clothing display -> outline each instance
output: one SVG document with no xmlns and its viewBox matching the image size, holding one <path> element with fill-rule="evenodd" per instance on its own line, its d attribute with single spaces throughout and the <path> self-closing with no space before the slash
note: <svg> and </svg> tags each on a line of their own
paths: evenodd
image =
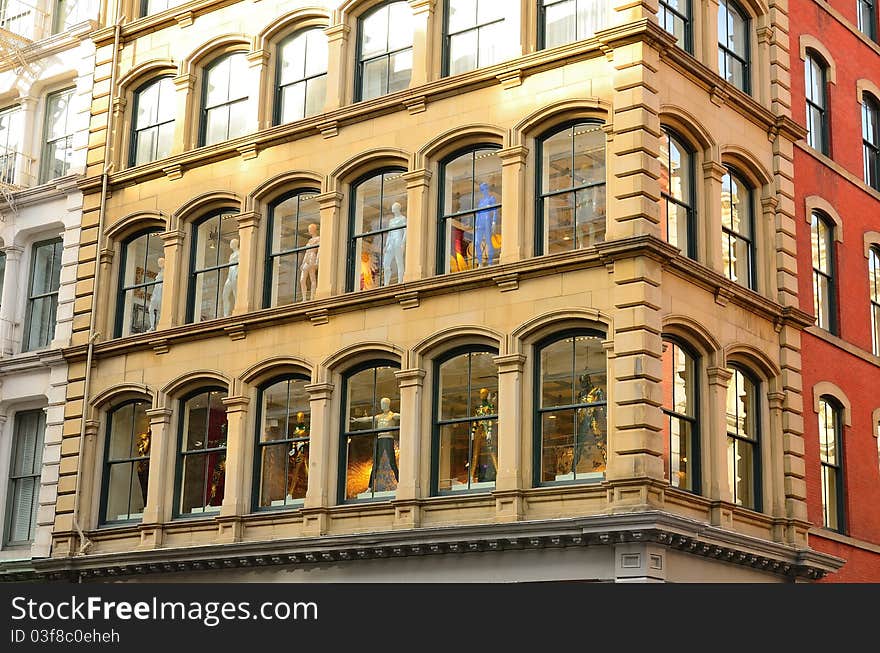
<svg viewBox="0 0 880 653">
<path fill-rule="evenodd" d="M 317 235 L 318 225 L 311 222 L 308 226 L 308 231 L 310 238 L 306 245 L 307 249 L 303 257 L 300 269 L 300 283 L 302 298 L 303 302 L 313 298 L 316 288 L 319 259 L 319 252 L 320 236 Z"/>
<path fill-rule="evenodd" d="M 390 230 L 387 234 L 383 254 L 383 285 L 389 285 L 394 274 L 396 283 L 401 283 L 403 279 L 405 262 L 406 230 L 406 216 L 401 213 L 401 205 L 395 201 L 391 207 L 393 216 L 387 225 Z"/>
<path fill-rule="evenodd" d="M 155 283 L 151 288 L 151 294 L 148 311 L 148 329 L 152 331 L 156 330 L 160 316 L 162 299 L 162 295 L 164 272 L 164 258 L 158 258 L 157 263 L 159 269 L 155 278 Z"/>
<path fill-rule="evenodd" d="M 233 238 L 230 243 L 231 252 L 228 261 L 230 265 L 225 283 L 222 292 L 223 316 L 229 316 L 234 308 L 236 299 L 239 255 L 239 243 L 238 239 Z"/>
<path fill-rule="evenodd" d="M 143 503 L 145 506 L 147 498 L 147 493 L 149 466 L 149 460 L 140 460 L 135 463 L 135 467 L 142 493 Z M 138 457 L 148 457 L 150 453 L 151 432 L 148 430 L 137 435 L 136 444 L 136 453 Z"/>
<path fill-rule="evenodd" d="M 607 460 L 606 441 L 606 405 L 593 405 L 577 409 L 577 428 L 572 465 L 573 472 L 580 474 L 594 472 L 601 472 L 605 470 Z M 578 402 L 584 404 L 600 404 L 606 401 L 605 391 L 599 386 L 594 384 L 589 374 L 583 373 L 580 378 L 580 389 L 578 395 Z"/>
<path fill-rule="evenodd" d="M 494 419 L 486 419 L 472 422 L 471 436 L 473 451 L 470 469 L 473 483 L 494 482 L 497 474 L 497 440 L 493 426 Z M 486 388 L 481 388 L 480 393 L 481 401 L 474 413 L 476 417 L 491 416 L 497 415 L 493 397 Z"/>
<path fill-rule="evenodd" d="M 485 182 L 480 184 L 481 195 L 477 203 L 478 210 L 475 215 L 474 246 L 475 267 L 483 266 L 483 252 L 485 251 L 486 265 L 492 265 L 495 261 L 497 253 L 493 237 L 497 228 L 497 208 L 493 208 L 498 204 L 497 198 L 489 193 L 489 186 Z"/>
</svg>

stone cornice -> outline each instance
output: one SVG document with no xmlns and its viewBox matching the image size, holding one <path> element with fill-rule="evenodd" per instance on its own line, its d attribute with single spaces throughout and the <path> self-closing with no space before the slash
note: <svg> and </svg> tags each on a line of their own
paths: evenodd
<svg viewBox="0 0 880 653">
<path fill-rule="evenodd" d="M 200 15 L 241 1 L 239 0 L 191 0 L 191 1 L 173 6 L 161 12 L 129 21 L 121 28 L 121 39 L 123 43 L 149 34 L 163 28 L 178 26 L 182 15 L 188 14 L 194 19 Z M 93 33 L 91 37 L 97 47 L 111 44 L 113 40 L 113 27 L 108 27 Z"/>
<path fill-rule="evenodd" d="M 82 176 L 78 174 L 72 174 L 52 180 L 48 182 L 19 190 L 12 193 L 12 199 L 16 208 L 43 203 L 54 200 L 66 198 L 72 191 L 82 192 Z M 0 200 L 0 208 L 8 206 L 6 200 Z M 100 181 L 96 187 L 100 188 Z"/>
<path fill-rule="evenodd" d="M 84 37 L 98 26 L 94 21 L 87 20 L 73 26 L 69 29 L 31 43 L 17 50 L 25 62 L 29 63 L 65 52 L 79 46 Z M 11 70 L 14 66 L 0 65 L 0 72 Z M 110 28 L 112 42 L 112 28 Z"/>
</svg>

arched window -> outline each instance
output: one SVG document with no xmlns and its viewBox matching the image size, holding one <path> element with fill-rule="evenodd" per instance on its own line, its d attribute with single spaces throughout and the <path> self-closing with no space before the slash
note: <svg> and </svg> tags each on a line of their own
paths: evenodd
<svg viewBox="0 0 880 653">
<path fill-rule="evenodd" d="M 176 489 L 175 516 L 193 516 L 219 512 L 224 497 L 227 435 L 227 413 L 222 401 L 227 395 L 226 391 L 218 388 L 213 388 L 199 391 L 180 402 L 180 429 Z"/>
<path fill-rule="evenodd" d="M 341 420 L 339 494 L 339 503 L 356 501 L 394 498 L 399 480 L 398 462 L 399 456 L 400 392 L 395 373 L 399 365 L 389 361 L 379 361 L 356 368 L 343 377 L 343 408 Z"/>
<path fill-rule="evenodd" d="M 875 97 L 866 92 L 863 93 L 862 112 L 863 152 L 865 183 L 875 189 L 880 190 L 880 105 Z"/>
<path fill-rule="evenodd" d="M 858 29 L 872 40 L 876 40 L 876 11 L 875 0 L 857 0 L 858 6 Z"/>
<path fill-rule="evenodd" d="M 662 358 L 663 370 L 663 408 L 667 438 L 668 454 L 666 474 L 671 486 L 697 493 L 701 491 L 699 413 L 697 375 L 698 361 L 688 348 L 673 340 L 666 339 Z"/>
<path fill-rule="evenodd" d="M 539 47 L 550 48 L 585 39 L 593 35 L 598 31 L 608 27 L 608 3 L 591 0 L 540 0 L 539 5 Z"/>
<path fill-rule="evenodd" d="M 730 83 L 746 93 L 750 93 L 750 22 L 748 14 L 733 0 L 719 0 L 718 17 L 719 59 L 719 74 Z"/>
<path fill-rule="evenodd" d="M 558 253 L 591 246 L 604 241 L 606 228 L 606 153 L 605 136 L 601 122 L 580 122 L 552 132 L 538 140 L 537 157 L 541 163 L 537 183 L 538 191 L 536 237 L 536 255 Z"/>
<path fill-rule="evenodd" d="M 445 15 L 444 75 L 455 75 L 495 64 L 503 59 L 505 50 L 504 40 L 505 36 L 504 26 L 505 14 L 511 5 L 493 0 L 446 0 Z"/>
<path fill-rule="evenodd" d="M 150 82 L 135 92 L 130 155 L 130 165 L 136 166 L 169 156 L 173 144 L 175 116 L 177 108 L 175 91 L 172 78 L 168 76 Z"/>
<path fill-rule="evenodd" d="M 117 301 L 115 335 L 119 337 L 155 330 L 160 316 L 164 270 L 164 250 L 159 228 L 138 234 L 125 242 L 122 247 Z"/>
<path fill-rule="evenodd" d="M 114 408 L 107 416 L 107 438 L 105 446 L 101 498 L 101 524 L 141 520 L 146 503 L 149 473 L 151 438 L 150 422 L 146 411 L 150 406 L 145 400 L 133 400 Z"/>
<path fill-rule="evenodd" d="M 198 322 L 230 315 L 235 305 L 237 288 L 239 249 L 238 228 L 235 212 L 221 212 L 208 216 L 193 224 L 187 322 Z"/>
<path fill-rule="evenodd" d="M 761 435 L 760 402 L 757 383 L 747 374 L 738 368 L 728 368 L 732 375 L 727 389 L 726 414 L 728 476 L 729 486 L 734 503 L 760 512 L 762 503 L 761 480 L 761 458 L 760 447 Z"/>
<path fill-rule="evenodd" d="M 606 352 L 602 345 L 603 334 L 591 331 L 580 331 L 545 341 L 536 346 L 535 377 L 535 462 L 536 484 L 541 485 L 569 482 L 591 482 L 604 480 L 607 461 L 607 371 Z"/>
<path fill-rule="evenodd" d="M 319 250 L 320 209 L 317 199 L 318 190 L 308 189 L 286 196 L 271 206 L 267 230 L 267 252 L 264 293 L 264 307 L 277 306 L 313 299 L 316 287 Z"/>
<path fill-rule="evenodd" d="M 348 258 L 347 291 L 365 290 L 402 282 L 405 263 L 407 192 L 403 169 L 394 168 L 371 174 L 356 183 L 353 188 L 353 201 L 350 207 L 350 220 Z"/>
<path fill-rule="evenodd" d="M 809 52 L 805 60 L 805 88 L 806 110 L 807 144 L 826 155 L 830 154 L 827 106 L 827 65 L 820 57 L 813 52 Z"/>
<path fill-rule="evenodd" d="M 501 253 L 501 221 L 502 217 L 501 196 L 502 172 L 498 149 L 493 146 L 482 146 L 454 156 L 442 163 L 442 200 L 438 242 L 439 246 L 438 273 L 453 272 L 494 265 L 499 262 Z"/>
<path fill-rule="evenodd" d="M 498 377 L 493 358 L 498 352 L 485 348 L 472 348 L 454 352 L 439 360 L 435 367 L 435 383 L 436 393 L 434 423 L 434 451 L 435 469 L 433 491 L 441 494 L 494 489 L 498 466 Z"/>
<path fill-rule="evenodd" d="M 201 146 L 214 144 L 240 136 L 246 133 L 249 127 L 248 96 L 247 92 L 249 87 L 246 81 L 250 75 L 245 53 L 241 52 L 234 52 L 221 57 L 205 68 L 202 98 L 202 114 L 200 140 Z"/>
<path fill-rule="evenodd" d="M 664 29 L 675 37 L 678 46 L 688 52 L 693 53 L 691 17 L 691 0 L 659 0 L 658 11 L 658 22 Z"/>
<path fill-rule="evenodd" d="M 880 248 L 872 246 L 869 250 L 869 260 L 868 267 L 872 341 L 872 350 L 875 356 L 880 356 Z"/>
<path fill-rule="evenodd" d="M 43 409 L 16 412 L 14 426 L 7 491 L 5 524 L 3 541 L 6 546 L 24 545 L 33 541 L 37 523 L 37 513 L 39 504 L 40 482 L 46 425 L 46 414 Z"/>
<path fill-rule="evenodd" d="M 692 258 L 696 257 L 695 239 L 696 227 L 694 217 L 695 195 L 693 155 L 681 139 L 665 128 L 660 141 L 660 183 L 663 200 L 661 204 L 661 228 L 664 228 L 664 236 L 670 244 L 681 249 L 682 253 Z"/>
<path fill-rule="evenodd" d="M 280 43 L 277 51 L 276 92 L 274 124 L 283 124 L 321 113 L 325 104 L 328 63 L 328 48 L 327 39 L 322 28 L 311 28 L 297 32 Z"/>
<path fill-rule="evenodd" d="M 722 259 L 725 277 L 747 288 L 755 289 L 755 256 L 753 194 L 751 187 L 742 179 L 736 171 L 729 167 L 722 179 Z"/>
<path fill-rule="evenodd" d="M 836 332 L 836 315 L 837 311 L 836 302 L 837 295 L 834 277 L 834 227 L 828 218 L 814 210 L 811 215 L 811 243 L 813 292 L 814 296 L 814 312 L 816 316 L 816 325 L 825 330 Z"/>
<path fill-rule="evenodd" d="M 305 389 L 310 380 L 301 376 L 288 376 L 273 381 L 259 390 L 256 442 L 257 452 L 255 459 L 255 509 L 264 509 L 302 506 L 306 495 L 309 475 L 310 413 L 309 395 Z"/>
<path fill-rule="evenodd" d="M 385 3 L 373 9 L 358 20 L 358 71 L 355 101 L 368 100 L 408 88 L 411 82 L 413 59 L 413 21 L 412 10 L 408 3 L 403 1 Z"/>
<path fill-rule="evenodd" d="M 843 532 L 845 523 L 844 514 L 845 499 L 844 488 L 842 436 L 842 410 L 834 399 L 822 396 L 819 401 L 818 424 L 823 516 L 823 526 L 829 529 Z"/>
</svg>

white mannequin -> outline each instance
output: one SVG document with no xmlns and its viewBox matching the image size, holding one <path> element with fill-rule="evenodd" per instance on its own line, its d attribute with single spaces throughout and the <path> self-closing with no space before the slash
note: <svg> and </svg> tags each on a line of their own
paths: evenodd
<svg viewBox="0 0 880 653">
<path fill-rule="evenodd" d="M 153 286 L 148 310 L 149 328 L 150 332 L 156 330 L 160 316 L 162 297 L 163 284 L 165 259 L 161 257 L 157 259 L 158 272 L 155 279 L 156 285 Z"/>
<path fill-rule="evenodd" d="M 222 291 L 223 316 L 229 316 L 235 305 L 237 289 L 237 280 L 239 253 L 239 239 L 233 238 L 230 242 L 231 253 L 228 261 L 231 267 L 228 268 L 228 275 Z"/>
<path fill-rule="evenodd" d="M 391 230 L 388 234 L 383 254 L 383 286 L 391 284 L 392 265 L 396 268 L 396 283 L 402 283 L 404 272 L 404 263 L 406 240 L 406 216 L 401 213 L 401 204 L 396 202 L 391 205 L 393 216 L 387 225 Z"/>
<path fill-rule="evenodd" d="M 314 295 L 316 288 L 317 272 L 319 260 L 319 250 L 320 236 L 317 234 L 319 226 L 315 223 L 308 224 L 308 231 L 310 238 L 306 246 L 312 248 L 307 250 L 303 258 L 301 266 L 300 283 L 302 300 L 314 299 Z M 310 296 L 309 289 L 312 291 Z"/>
</svg>

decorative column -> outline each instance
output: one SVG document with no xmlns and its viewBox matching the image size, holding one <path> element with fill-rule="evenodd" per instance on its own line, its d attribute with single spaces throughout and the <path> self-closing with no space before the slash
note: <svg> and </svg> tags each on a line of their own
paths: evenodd
<svg viewBox="0 0 880 653">
<path fill-rule="evenodd" d="M 496 521 L 505 522 L 518 521 L 523 518 L 524 506 L 522 491 L 527 484 L 525 479 L 522 453 L 524 445 L 523 439 L 522 384 L 523 370 L 526 358 L 519 353 L 492 358 L 498 369 L 498 449 L 497 453 L 498 467 L 496 477 Z"/>
<path fill-rule="evenodd" d="M 703 4 L 704 10 L 701 15 L 702 21 L 702 55 L 699 59 L 714 72 L 718 73 L 718 47 L 719 43 L 718 20 L 719 5 L 717 0 L 709 0 Z M 697 44 L 695 42 L 695 54 Z"/>
<path fill-rule="evenodd" d="M 240 516 L 248 511 L 248 493 L 246 489 L 249 478 L 247 461 L 251 458 L 248 455 L 248 446 L 252 441 L 248 436 L 247 422 L 249 398 L 244 396 L 230 396 L 221 401 L 226 408 L 227 428 L 224 489 L 224 496 L 218 520 L 218 540 L 222 542 L 233 542 L 241 540 L 241 527 Z"/>
<path fill-rule="evenodd" d="M 327 510 L 330 505 L 331 479 L 337 468 L 331 459 L 332 441 L 334 436 L 331 412 L 331 403 L 334 385 L 330 383 L 307 384 L 306 389 L 310 397 L 309 477 L 303 512 L 303 535 L 321 535 L 327 531 Z"/>
<path fill-rule="evenodd" d="M 786 544 L 801 547 L 808 546 L 808 531 L 810 527 L 807 511 L 807 494 L 804 457 L 804 411 L 801 351 L 801 329 L 812 323 L 812 316 L 804 313 L 799 324 L 786 323 L 782 325 L 779 333 L 781 373 L 777 387 L 785 389 L 780 407 L 777 393 L 770 397 L 771 409 L 778 407 L 776 414 L 779 420 L 778 430 L 771 431 L 769 437 L 774 438 L 781 432 L 783 485 L 785 513 L 790 521 L 788 531 L 784 537 Z"/>
<path fill-rule="evenodd" d="M 769 468 L 763 476 L 765 491 L 764 512 L 769 512 L 774 517 L 783 519 L 786 515 L 786 509 L 785 505 L 786 497 L 785 485 L 790 483 L 789 478 L 797 479 L 805 483 L 805 465 L 802 458 L 790 458 L 784 461 L 784 453 L 781 438 L 774 436 L 778 433 L 782 433 L 782 419 L 785 396 L 785 392 L 767 392 L 769 411 L 768 437 L 765 437 L 764 445 L 769 445 Z M 774 539 L 781 542 L 784 538 L 784 532 L 774 533 Z"/>
<path fill-rule="evenodd" d="M 256 116 L 256 123 L 253 127 L 255 132 L 272 126 L 272 110 L 275 102 L 260 102 L 261 98 L 268 97 L 274 97 L 274 93 L 270 94 L 269 89 L 262 86 L 275 78 L 269 74 L 268 63 L 270 56 L 267 50 L 257 50 L 246 53 L 251 76 L 249 81 L 250 93 L 248 101 L 251 115 Z"/>
<path fill-rule="evenodd" d="M 408 0 L 413 13 L 413 53 L 412 74 L 410 88 L 420 86 L 431 80 L 434 67 L 433 55 L 435 48 L 433 47 L 431 29 L 433 22 L 435 0 Z"/>
<path fill-rule="evenodd" d="M 105 330 L 98 326 L 96 330 L 103 331 L 104 335 L 103 340 L 107 340 L 115 334 L 115 322 L 117 306 L 110 293 L 113 278 L 112 274 L 115 251 L 112 247 L 106 247 L 100 251 L 98 262 L 101 270 L 101 285 L 94 291 L 95 299 L 92 310 L 99 310 L 97 325 L 104 324 Z"/>
<path fill-rule="evenodd" d="M 722 225 L 721 210 L 723 198 L 722 193 L 722 181 L 727 169 L 721 164 L 720 153 L 717 147 L 713 147 L 710 155 L 712 159 L 703 162 L 703 184 L 705 201 L 701 213 L 703 219 L 698 221 L 698 246 L 703 248 L 707 267 L 723 275 L 725 274 L 725 265 L 722 253 Z"/>
<path fill-rule="evenodd" d="M 727 396 L 729 384 L 733 375 L 728 368 L 713 366 L 707 369 L 708 385 L 708 404 L 705 412 L 704 427 L 701 435 L 704 487 L 703 494 L 714 502 L 724 502 L 726 506 L 716 504 L 712 509 L 711 520 L 714 525 L 732 527 L 732 515 L 729 504 L 733 501 L 729 480 L 727 445 Z"/>
<path fill-rule="evenodd" d="M 16 312 L 19 302 L 19 289 L 23 285 L 20 278 L 20 260 L 24 249 L 17 245 L 8 245 L 0 249 L 6 256 L 5 278 L 0 299 L 0 357 L 13 354 L 15 350 L 16 335 L 15 330 L 17 319 Z"/>
<path fill-rule="evenodd" d="M 174 124 L 174 132 L 170 154 L 174 155 L 192 149 L 195 145 L 193 135 L 199 131 L 199 112 L 190 110 L 196 106 L 199 100 L 194 98 L 193 94 L 196 87 L 196 76 L 187 73 L 174 77 L 173 81 L 176 91 L 177 119 Z"/>
<path fill-rule="evenodd" d="M 346 25 L 341 23 L 327 27 L 325 31 L 328 43 L 328 65 L 326 91 L 326 99 L 324 107 L 324 113 L 330 112 L 345 105 L 345 87 L 346 73 L 350 68 L 347 55 L 348 47 L 347 47 L 350 28 Z"/>
<path fill-rule="evenodd" d="M 258 263 L 262 258 L 258 250 L 258 229 L 262 214 L 252 211 L 237 215 L 239 244 L 239 255 L 236 299 L 232 314 L 237 315 L 251 312 L 259 308 L 262 295 L 261 288 L 258 284 Z"/>
<path fill-rule="evenodd" d="M 429 259 L 426 250 L 428 240 L 426 236 L 430 233 L 429 198 L 429 186 L 432 175 L 430 171 L 424 169 L 406 173 L 403 176 L 407 184 L 407 218 L 404 283 L 418 280 L 431 275 L 431 270 L 427 268 L 426 263 Z"/>
<path fill-rule="evenodd" d="M 173 479 L 173 470 L 176 447 L 176 438 L 170 427 L 172 411 L 169 407 L 148 409 L 145 411 L 150 421 L 150 447 L 149 476 L 146 501 L 141 526 L 141 542 L 138 548 L 156 548 L 162 545 L 161 525 L 169 519 L 171 504 L 174 494 Z"/>
<path fill-rule="evenodd" d="M 423 455 L 422 412 L 422 395 L 425 371 L 420 369 L 409 369 L 394 373 L 400 387 L 399 476 L 397 489 L 394 502 L 395 510 L 394 528 L 418 528 L 420 521 L 420 516 L 417 501 L 422 495 L 420 474 Z"/>
<path fill-rule="evenodd" d="M 340 284 L 340 270 L 344 277 L 346 244 L 343 240 L 343 234 L 345 230 L 340 212 L 343 195 L 337 192 L 323 193 L 316 197 L 320 207 L 320 230 L 322 255 L 319 260 L 315 298 L 322 299 L 338 294 L 344 287 L 344 282 Z M 342 256 L 328 255 L 328 252 L 343 252 Z"/>
<path fill-rule="evenodd" d="M 183 262 L 182 251 L 184 236 L 183 231 L 167 231 L 159 234 L 164 244 L 164 257 L 165 261 L 162 284 L 162 298 L 160 308 L 160 314 L 157 324 L 157 332 L 180 324 L 180 319 L 176 312 L 181 304 L 178 300 L 179 292 L 187 290 L 185 281 L 188 277 L 188 270 L 179 270 L 179 266 Z M 178 283 L 182 278 L 184 282 L 183 287 L 179 288 Z"/>
<path fill-rule="evenodd" d="M 525 215 L 530 214 L 525 205 L 525 180 L 528 151 L 526 147 L 519 145 L 500 150 L 498 154 L 502 164 L 501 250 L 500 263 L 505 264 L 520 261 L 525 257 L 526 230 L 524 220 Z"/>
<path fill-rule="evenodd" d="M 34 134 L 42 134 L 42 130 L 34 128 L 39 125 L 37 118 L 37 98 L 26 96 L 19 98 L 19 104 L 21 111 L 19 122 L 20 135 L 19 150 L 20 154 L 16 157 L 14 177 L 17 183 L 23 186 L 30 186 L 38 184 L 39 172 L 35 165 L 35 159 L 27 154 L 41 151 L 39 143 L 35 141 Z"/>
</svg>

